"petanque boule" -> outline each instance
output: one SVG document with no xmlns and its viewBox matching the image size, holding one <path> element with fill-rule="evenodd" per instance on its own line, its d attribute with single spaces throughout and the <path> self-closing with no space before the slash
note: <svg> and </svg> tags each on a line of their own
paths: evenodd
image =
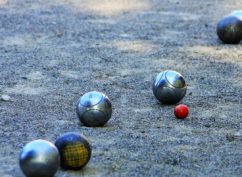
<svg viewBox="0 0 242 177">
<path fill-rule="evenodd" d="M 152 90 L 153 88 L 153 93 L 157 100 L 158 100 L 163 104 L 173 104 L 177 103 L 182 100 L 186 93 L 187 88 L 185 80 L 183 76 L 179 73 L 175 71 L 170 70 L 166 70 L 166 71 L 159 73 L 154 80 Z"/>
<path fill-rule="evenodd" d="M 105 125 L 109 120 L 111 118 L 112 112 L 112 105 L 110 99 L 104 94 L 100 92 L 94 91 L 86 93 L 85 93 L 78 101 L 76 105 L 76 111 L 79 119 L 85 126 L 92 127 L 96 127 Z"/>
<path fill-rule="evenodd" d="M 231 12 L 231 14 L 229 15 L 235 16 L 241 20 L 242 20 L 242 10 L 238 10 Z"/>
<path fill-rule="evenodd" d="M 28 177 L 53 177 L 57 170 L 59 166 L 60 162 L 60 158 L 58 150 L 53 143 L 50 142 L 45 140 L 35 140 L 25 145 L 21 152 L 20 151 L 19 161 L 20 167 L 23 173 Z"/>
<path fill-rule="evenodd" d="M 61 160 L 61 167 L 66 170 L 79 170 L 82 168 L 89 162 L 91 155 L 92 150 L 89 142 L 85 136 L 77 133 L 69 132 L 71 133 L 68 133 L 64 134 L 57 138 L 55 144 L 59 151 Z"/>
<path fill-rule="evenodd" d="M 224 17 L 218 22 L 217 27 L 217 34 L 220 40 L 228 44 L 238 44 L 242 39 L 242 12 L 240 11 L 234 11 L 229 15 Z"/>
</svg>

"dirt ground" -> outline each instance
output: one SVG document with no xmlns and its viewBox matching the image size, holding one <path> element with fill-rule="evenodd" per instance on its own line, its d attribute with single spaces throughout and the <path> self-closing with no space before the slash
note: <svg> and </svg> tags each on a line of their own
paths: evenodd
<svg viewBox="0 0 242 177">
<path fill-rule="evenodd" d="M 24 177 L 18 165 L 18 154 L 25 144 L 36 139 L 44 139 L 54 142 L 59 135 L 68 132 L 78 132 L 87 136 L 92 144 L 93 151 L 91 160 L 83 170 L 76 172 L 59 170 L 55 177 L 102 176 L 124 176 L 192 176 L 227 177 L 240 176 L 242 171 L 242 45 L 224 45 L 218 39 L 216 33 L 216 25 L 219 19 L 234 10 L 242 8 L 242 0 L 129 0 L 0 0 L 0 95 L 10 95 L 11 101 L 0 101 L 0 177 Z M 176 120 L 173 114 L 174 105 L 160 105 L 154 97 L 151 89 L 153 79 L 158 73 L 168 69 L 176 70 L 184 76 L 188 85 L 188 91 L 182 102 L 190 107 L 190 117 L 185 120 Z M 82 126 L 77 118 L 75 110 L 75 103 L 82 94 L 94 90 L 106 93 L 112 101 L 113 107 L 113 114 L 111 119 L 105 127 L 97 128 L 90 128 Z"/>
</svg>

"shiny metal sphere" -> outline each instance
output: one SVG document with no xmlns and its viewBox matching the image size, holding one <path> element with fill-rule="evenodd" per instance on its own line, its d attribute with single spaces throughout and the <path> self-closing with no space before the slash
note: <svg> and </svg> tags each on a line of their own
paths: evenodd
<svg viewBox="0 0 242 177">
<path fill-rule="evenodd" d="M 229 15 L 224 17 L 218 22 L 217 27 L 217 34 L 220 40 L 225 43 L 230 44 L 239 44 L 242 39 L 242 13 L 237 11 L 235 11 Z"/>
<path fill-rule="evenodd" d="M 234 11 L 229 15 L 235 16 L 242 21 L 242 10 L 236 10 L 238 11 Z"/>
<path fill-rule="evenodd" d="M 78 133 L 77 133 L 69 132 L 71 133 L 66 133 L 57 138 L 55 144 L 59 151 L 61 159 L 61 166 L 63 169 L 70 170 L 78 170 L 82 168 L 87 164 L 90 159 L 92 150 L 89 142 L 85 136 Z"/>
<path fill-rule="evenodd" d="M 170 70 L 166 70 L 166 71 L 159 73 L 156 77 L 153 83 L 153 93 L 157 100 L 164 104 L 173 104 L 177 103 L 185 96 L 187 88 L 185 81 L 182 75 L 179 73 L 175 71 Z"/>
<path fill-rule="evenodd" d="M 80 121 L 86 126 L 93 127 L 102 126 L 107 123 L 110 118 L 111 118 L 112 112 L 112 107 L 111 102 L 108 97 L 104 94 L 100 92 L 93 91 L 85 94 L 79 99 L 76 106 L 76 110 Z"/>
<path fill-rule="evenodd" d="M 36 140 L 31 142 L 24 146 L 24 147 L 20 153 L 19 160 L 20 167 L 24 174 L 28 177 L 53 177 L 56 172 L 59 166 L 60 162 L 60 158 L 58 150 L 55 146 L 54 144 L 45 140 Z"/>
</svg>

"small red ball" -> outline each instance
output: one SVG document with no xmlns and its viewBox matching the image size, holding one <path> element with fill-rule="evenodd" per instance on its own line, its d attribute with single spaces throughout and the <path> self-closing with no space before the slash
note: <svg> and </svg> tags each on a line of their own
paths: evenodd
<svg viewBox="0 0 242 177">
<path fill-rule="evenodd" d="M 176 117 L 176 118 L 180 119 L 184 119 L 188 116 L 189 112 L 189 110 L 188 106 L 184 105 L 185 104 L 181 104 L 177 106 L 174 108 L 174 113 Z"/>
</svg>

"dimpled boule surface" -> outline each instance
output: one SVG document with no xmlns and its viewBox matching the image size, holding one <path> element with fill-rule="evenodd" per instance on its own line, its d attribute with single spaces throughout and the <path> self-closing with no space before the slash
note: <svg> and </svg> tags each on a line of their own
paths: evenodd
<svg viewBox="0 0 242 177">
<path fill-rule="evenodd" d="M 156 76 L 153 82 L 152 88 L 154 96 L 157 97 L 155 98 L 161 102 L 159 103 L 166 104 L 175 104 L 182 100 L 184 97 L 186 93 L 187 87 L 184 77 L 179 73 L 175 71 L 169 70 L 168 70 L 160 73 Z"/>
<path fill-rule="evenodd" d="M 112 115 L 112 105 L 110 99 L 104 94 L 100 92 L 95 91 L 91 91 L 91 92 L 86 93 L 82 96 L 81 96 L 77 102 L 76 109 L 77 115 L 82 124 L 89 127 L 93 127 L 102 126 L 106 124 L 108 122 Z"/>
<path fill-rule="evenodd" d="M 241 7 L 242 0 L 163 0 L 46 0 L 0 0 L 0 67 L 1 71 L 0 84 L 0 93 L 11 97 L 11 102 L 0 101 L 0 177 L 23 177 L 18 162 L 18 156 L 21 149 L 26 143 L 36 139 L 44 139 L 54 142 L 58 136 L 69 131 L 86 135 L 92 145 L 92 156 L 88 164 L 80 172 L 65 171 L 60 168 L 55 177 L 84 177 L 130 176 L 134 177 L 143 176 L 200 176 L 224 176 L 228 177 L 241 176 L 241 102 L 242 45 L 224 45 L 218 38 L 216 32 L 217 22 L 224 16 Z M 166 70 L 175 70 L 182 74 L 186 80 L 188 88 L 182 103 L 190 107 L 189 119 L 179 120 L 175 118 L 173 113 L 174 105 L 164 106 L 158 103 L 152 93 L 152 80 L 160 72 Z M 78 98 L 85 93 L 94 90 L 106 93 L 112 102 L 113 110 L 112 118 L 104 127 L 92 128 L 81 126 L 76 116 L 75 105 Z"/>
</svg>

